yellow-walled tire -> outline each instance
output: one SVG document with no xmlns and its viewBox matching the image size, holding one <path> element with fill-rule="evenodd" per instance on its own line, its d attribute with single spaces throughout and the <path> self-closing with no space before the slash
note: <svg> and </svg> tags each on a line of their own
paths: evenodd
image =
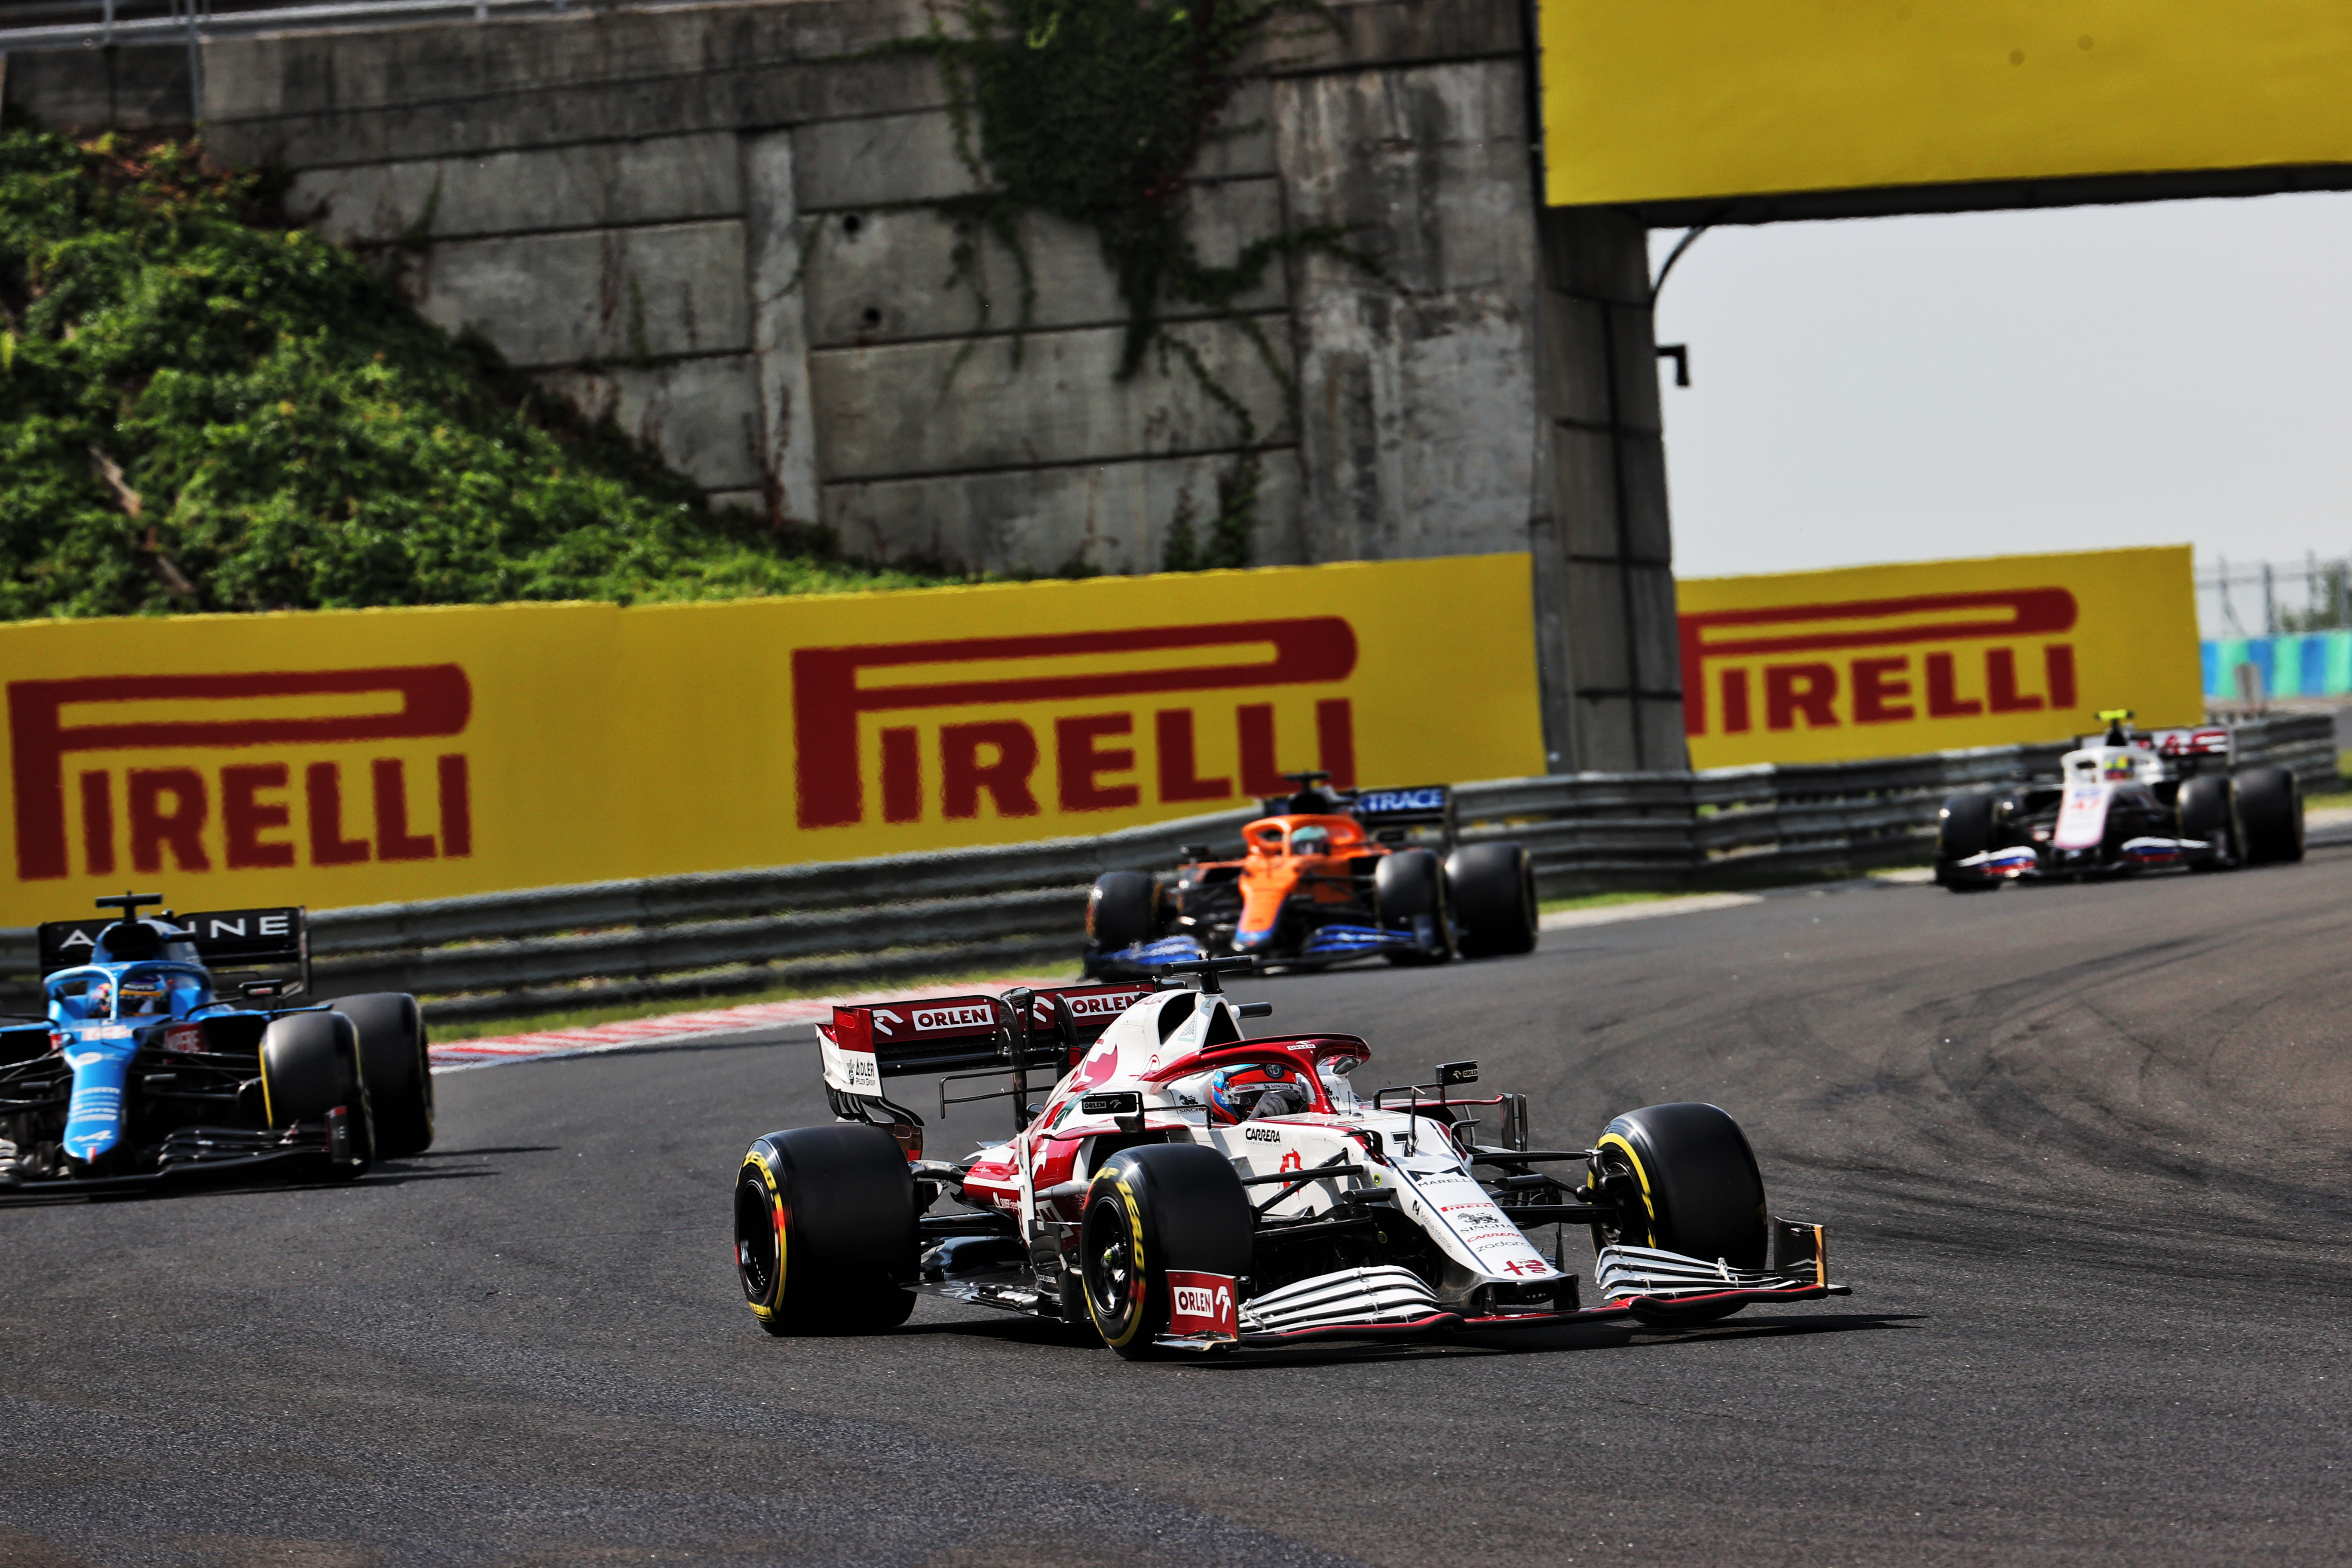
<svg viewBox="0 0 2352 1568">
<path fill-rule="evenodd" d="M 1611 1243 L 1652 1247 L 1754 1272 L 1766 1268 L 1769 1245 L 1769 1210 L 1761 1177 L 1750 1147 L 1735 1121 L 1719 1108 L 1696 1101 L 1646 1107 L 1612 1119 L 1598 1140 L 1591 1163 L 1593 1186 L 1620 1205 L 1621 1225 L 1594 1226 L 1595 1251 Z M 1681 1319 L 1694 1322 L 1735 1312 L 1734 1306 Z"/>
<path fill-rule="evenodd" d="M 1106 1343 L 1126 1360 L 1151 1357 L 1169 1323 L 1168 1271 L 1171 1268 L 1242 1278 L 1250 1268 L 1254 1229 L 1247 1196 L 1229 1159 L 1211 1147 L 1185 1144 L 1157 1144 L 1120 1151 L 1096 1172 L 1089 1188 L 1080 1232 L 1079 1260 L 1088 1318 Z"/>
<path fill-rule="evenodd" d="M 352 1159 L 332 1163 L 330 1177 L 344 1181 L 362 1173 L 375 1158 L 373 1123 L 359 1040 L 351 1020 L 337 1012 L 304 1009 L 274 1017 L 264 1029 L 258 1049 L 265 1121 L 272 1129 L 323 1120 L 335 1109 L 343 1110 L 351 1139 Z"/>
<path fill-rule="evenodd" d="M 734 1195 L 734 1239 L 739 1279 L 754 1318 L 772 1334 L 873 1332 L 898 1327 L 913 1310 L 917 1250 L 917 1211 L 912 1177 L 898 1142 L 880 1128 L 853 1122 L 775 1132 L 752 1143 L 739 1171 Z"/>
</svg>

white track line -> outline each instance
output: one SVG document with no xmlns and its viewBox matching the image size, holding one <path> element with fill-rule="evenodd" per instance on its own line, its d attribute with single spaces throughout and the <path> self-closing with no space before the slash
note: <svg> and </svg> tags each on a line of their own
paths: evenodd
<svg viewBox="0 0 2352 1568">
<path fill-rule="evenodd" d="M 519 1061 L 593 1054 L 650 1044 L 664 1044 L 830 1019 L 834 1005 L 909 998 L 902 989 L 700 1010 L 601 1024 L 431 1045 L 429 1053 L 436 1074 Z M 1046 986 L 1071 984 L 1068 975 L 1050 977 L 1013 976 L 977 982 L 952 990 L 927 986 L 918 997 L 966 994 L 978 990 L 998 991 L 1015 985 Z"/>
<path fill-rule="evenodd" d="M 1763 901 L 1762 895 L 1743 893 L 1708 893 L 1548 913 L 1539 918 L 1539 930 L 1552 931 L 1743 907 Z"/>
</svg>

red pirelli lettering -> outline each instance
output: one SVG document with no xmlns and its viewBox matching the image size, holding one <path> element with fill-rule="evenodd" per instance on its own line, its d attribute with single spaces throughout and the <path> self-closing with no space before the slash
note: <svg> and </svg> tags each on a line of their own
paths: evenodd
<svg viewBox="0 0 2352 1568">
<path fill-rule="evenodd" d="M 1711 660 L 1985 640 L 2018 641 L 2068 631 L 2078 621 L 2078 604 L 2069 589 L 2053 586 L 1693 613 L 1678 616 L 1686 734 L 1708 733 L 1706 664 Z M 1929 717 L 1973 710 L 1951 692 L 1949 655 L 1928 655 L 1927 668 Z M 1727 731 L 1737 731 L 1745 719 L 1745 681 L 1736 702 L 1727 679 L 1725 685 Z M 1768 690 L 1767 728 L 1785 728 L 1771 717 Z M 1782 716 L 1802 711 L 1814 710 L 1794 704 Z M 1821 629 L 1822 623 L 1843 623 L 1834 629 Z M 2071 650 L 2064 669 L 2071 677 Z"/>
<path fill-rule="evenodd" d="M 1247 622 L 797 649 L 793 656 L 798 822 L 803 827 L 853 826 L 865 818 L 858 720 L 865 713 L 1307 684 L 1345 679 L 1355 668 L 1359 645 L 1346 619 L 1328 616 Z M 1160 668 L 866 686 L 859 679 L 864 671 L 925 666 L 1012 662 L 1230 647 L 1238 651 L 1270 644 L 1273 657 L 1210 664 L 1172 662 Z M 974 814 L 980 783 L 943 777 L 949 816 Z M 1244 726 L 1244 789 L 1251 788 L 1248 731 Z M 1015 800 L 1028 795 L 1025 768 L 1015 793 Z M 954 724 L 942 729 L 943 745 L 949 733 L 971 729 Z"/>
<path fill-rule="evenodd" d="M 152 750 L 190 751 L 450 735 L 462 732 L 470 715 L 471 689 L 462 668 L 454 664 L 332 670 L 108 677 L 7 683 L 17 876 L 26 881 L 68 876 L 64 759 L 74 752 Z M 253 698 L 396 693 L 401 704 L 394 712 L 296 718 L 193 718 L 112 723 L 64 723 L 67 708 L 162 700 L 200 712 L 210 705 Z M 134 868 L 142 847 L 160 869 L 163 849 L 169 846 L 185 868 L 198 868 L 204 851 L 186 823 L 190 812 L 200 826 L 205 805 L 199 778 L 194 797 L 184 794 L 186 784 L 150 783 L 143 826 L 138 792 L 141 773 L 180 770 L 133 770 L 131 816 Z M 94 837 L 91 786 L 84 779 L 85 832 Z M 171 811 L 164 810 L 164 796 L 176 789 Z"/>
</svg>

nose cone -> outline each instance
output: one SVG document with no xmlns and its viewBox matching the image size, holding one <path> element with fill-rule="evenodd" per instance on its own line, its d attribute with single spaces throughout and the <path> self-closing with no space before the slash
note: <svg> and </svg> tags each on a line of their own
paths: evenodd
<svg viewBox="0 0 2352 1568">
<path fill-rule="evenodd" d="M 124 1089 L 128 1066 L 136 1046 L 130 1029 L 120 1025 L 86 1030 L 66 1046 L 65 1057 L 73 1073 L 73 1084 L 61 1145 L 68 1157 L 87 1164 L 114 1147 L 122 1135 L 124 1116 Z"/>
</svg>

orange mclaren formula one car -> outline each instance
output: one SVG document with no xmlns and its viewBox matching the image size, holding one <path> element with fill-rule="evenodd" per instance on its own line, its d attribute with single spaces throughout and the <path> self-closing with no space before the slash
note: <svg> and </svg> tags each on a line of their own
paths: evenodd
<svg viewBox="0 0 2352 1568">
<path fill-rule="evenodd" d="M 1129 870 L 1099 877 L 1090 894 L 1086 971 L 1090 977 L 1129 977 L 1149 973 L 1155 965 L 1233 954 L 1286 968 L 1321 967 L 1375 955 L 1399 964 L 1531 952 L 1538 933 L 1536 890 L 1528 857 L 1520 845 L 1505 841 L 1456 844 L 1453 798 L 1444 785 L 1336 794 L 1322 773 L 1284 775 L 1299 786 L 1295 794 L 1261 802 L 1265 816 L 1243 828 L 1243 858 L 1218 860 L 1205 846 L 1187 847 L 1185 862 L 1168 879 Z"/>
</svg>

